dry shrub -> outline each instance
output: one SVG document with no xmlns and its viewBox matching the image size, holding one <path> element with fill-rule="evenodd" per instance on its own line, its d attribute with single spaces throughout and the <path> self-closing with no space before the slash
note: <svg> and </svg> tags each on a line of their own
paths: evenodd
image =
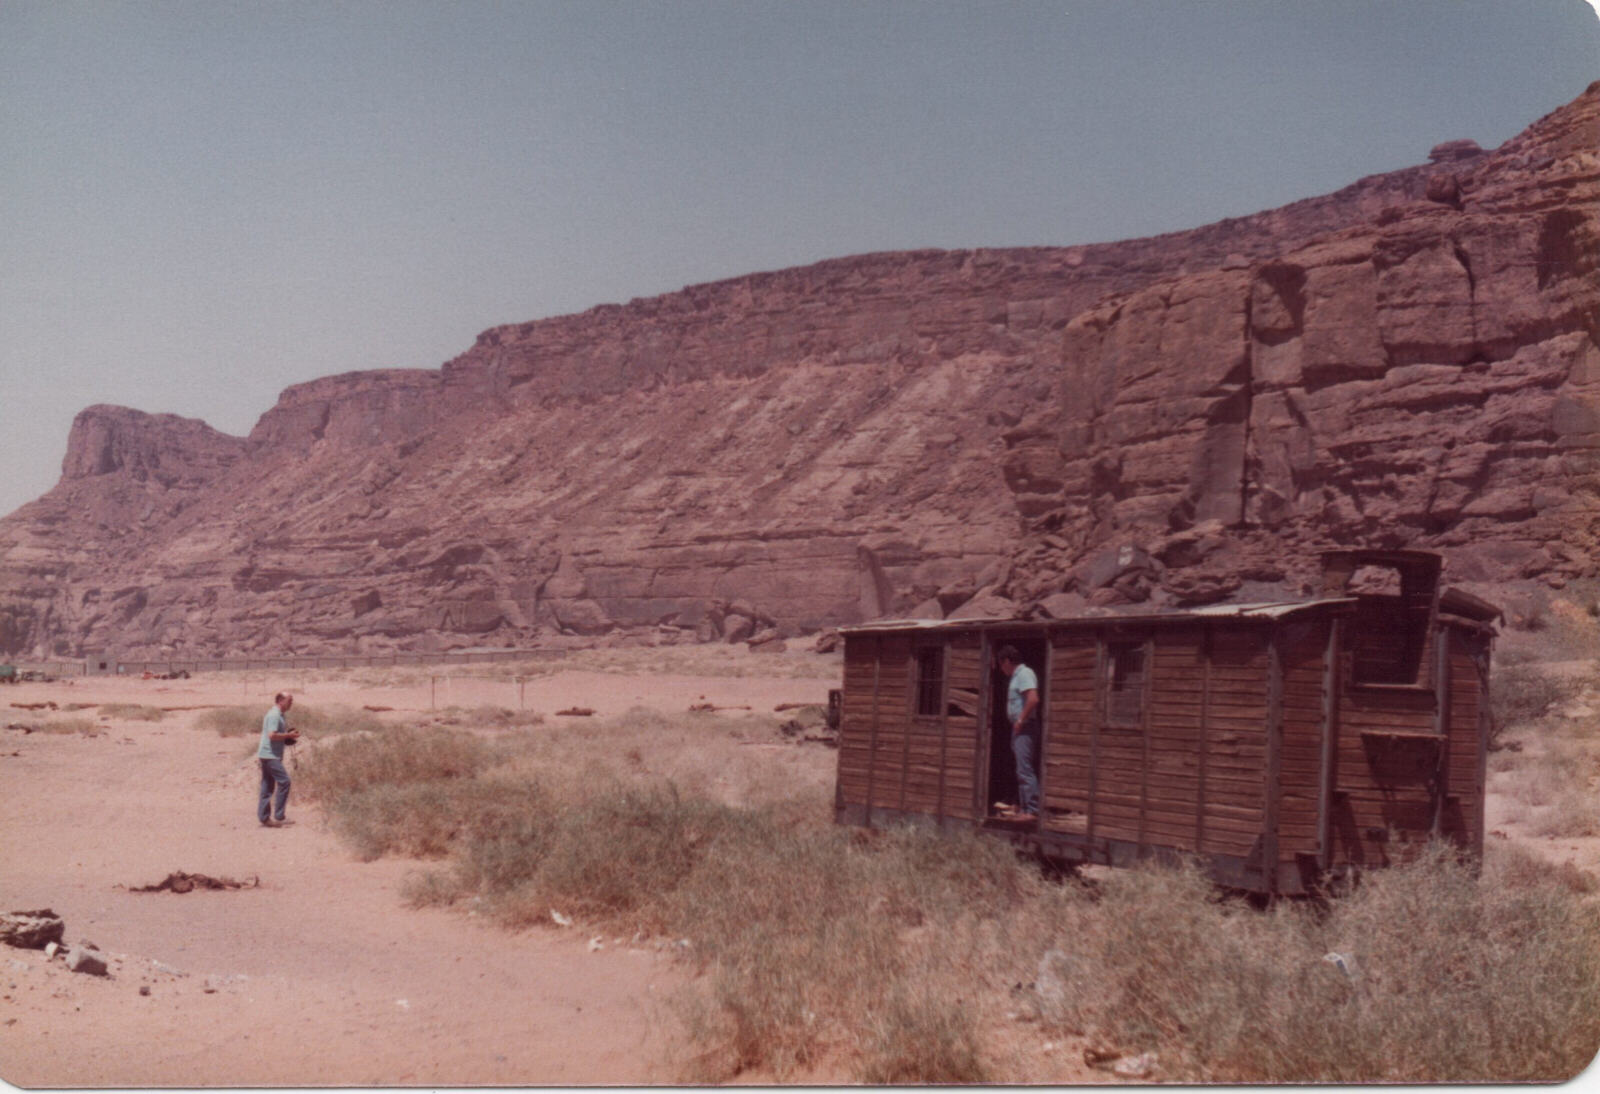
<svg viewBox="0 0 1600 1094">
<path fill-rule="evenodd" d="M 346 795 L 361 793 L 382 785 L 401 786 L 470 777 L 487 768 L 495 757 L 489 744 L 469 734 L 401 727 L 380 735 L 358 734 L 333 738 L 299 754 L 296 771 L 302 780 L 308 798 L 336 804 Z"/>
<path fill-rule="evenodd" d="M 158 707 L 125 703 L 102 704 L 97 711 L 101 715 L 116 719 L 158 722 L 164 718 L 166 712 Z"/>
<path fill-rule="evenodd" d="M 389 853 L 418 858 L 434 858 L 446 855 L 464 833 L 484 822 L 484 818 L 537 811 L 546 805 L 537 787 L 524 781 L 450 777 L 416 782 L 386 782 L 340 795 L 330 807 L 335 829 L 352 844 L 360 859 L 371 861 Z M 412 895 L 415 903 L 444 902 L 442 889 L 436 901 L 421 900 Z"/>
<path fill-rule="evenodd" d="M 53 718 L 33 727 L 38 732 L 63 735 L 74 734 L 90 737 L 98 736 L 105 728 L 89 717 L 73 717 L 71 718 Z"/>
<path fill-rule="evenodd" d="M 471 725 L 501 728 L 526 727 L 545 724 L 545 715 L 535 711 L 514 711 L 508 708 L 493 706 L 483 706 L 470 711 L 466 716 Z"/>
<path fill-rule="evenodd" d="M 1518 664 L 1494 674 L 1491 686 L 1491 748 L 1507 729 L 1532 722 L 1544 716 L 1553 705 L 1575 698 L 1579 688 L 1577 682 L 1544 673 L 1534 666 Z"/>
<path fill-rule="evenodd" d="M 323 793 L 339 788 L 333 807 L 340 829 L 363 855 L 451 853 L 450 865 L 410 880 L 406 896 L 415 904 L 450 904 L 468 898 L 507 925 L 549 924 L 553 909 L 600 929 L 658 937 L 707 973 L 680 1002 L 698 1048 L 691 1075 L 699 1081 L 724 1081 L 754 1069 L 783 1077 L 839 1054 L 857 1061 L 862 1075 L 895 1082 L 982 1081 L 972 976 L 982 958 L 967 944 L 956 961 L 941 946 L 946 931 L 975 939 L 962 925 L 998 914 L 1030 892 L 1029 873 L 1004 846 L 970 836 L 950 840 L 926 833 L 897 832 L 870 838 L 831 824 L 819 803 L 780 802 L 764 809 L 741 809 L 680 792 L 669 783 L 627 783 L 598 774 L 549 781 L 512 776 L 510 766 L 478 776 L 416 781 L 363 774 L 367 789 L 347 775 L 357 764 L 332 765 L 332 747 L 319 749 L 307 778 Z M 369 752 L 398 739 L 394 733 L 363 744 Z M 417 740 L 402 750 L 413 756 L 429 747 Z M 365 758 L 358 769 L 368 773 L 385 766 Z"/>
<path fill-rule="evenodd" d="M 1129 1050 L 1155 1050 L 1170 1077 L 1204 1081 L 1325 1082 L 1499 1082 L 1564 1080 L 1583 1070 L 1600 1044 L 1600 922 L 1562 880 L 1520 878 L 1523 884 L 1507 885 L 1492 870 L 1481 880 L 1442 848 L 1412 864 L 1369 874 L 1351 895 L 1332 900 L 1322 915 L 1286 904 L 1264 914 L 1216 896 L 1194 869 L 1130 871 L 1108 879 L 1098 903 L 1070 905 L 1057 953 L 1041 967 L 1052 987 L 1041 1008 L 1052 1025 L 1081 1030 Z M 1353 955 L 1358 975 L 1351 978 L 1321 957 L 1334 951 Z"/>
<path fill-rule="evenodd" d="M 296 703 L 287 717 L 288 723 L 308 735 L 322 736 L 346 733 L 374 732 L 385 728 L 385 723 L 371 712 L 340 707 L 326 709 L 310 707 Z M 195 728 L 215 731 L 220 736 L 260 735 L 267 707 L 230 706 L 214 708 L 200 712 L 192 723 Z"/>
</svg>

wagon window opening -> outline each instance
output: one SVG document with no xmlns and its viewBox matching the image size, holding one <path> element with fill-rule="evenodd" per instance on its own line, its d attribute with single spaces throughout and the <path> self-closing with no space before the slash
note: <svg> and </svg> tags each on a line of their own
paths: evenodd
<svg viewBox="0 0 1600 1094">
<path fill-rule="evenodd" d="M 1137 726 L 1142 724 L 1146 660 L 1144 644 L 1139 642 L 1112 642 L 1107 648 L 1110 669 L 1108 681 L 1107 719 L 1110 724 L 1122 726 Z"/>
<path fill-rule="evenodd" d="M 936 717 L 941 713 L 944 681 L 944 649 L 941 645 L 918 648 L 916 655 L 916 702 L 915 713 L 920 716 Z"/>
<path fill-rule="evenodd" d="M 1405 580 L 1405 576 L 1393 567 L 1367 565 L 1359 568 L 1348 585 L 1348 593 L 1359 597 L 1350 641 L 1352 681 L 1358 684 L 1414 685 L 1419 681 L 1431 607 L 1431 588 Z"/>
</svg>

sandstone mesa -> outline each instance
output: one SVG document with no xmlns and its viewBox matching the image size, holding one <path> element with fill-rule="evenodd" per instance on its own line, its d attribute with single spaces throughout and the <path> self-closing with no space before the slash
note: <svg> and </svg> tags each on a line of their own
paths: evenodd
<svg viewBox="0 0 1600 1094">
<path fill-rule="evenodd" d="M 1363 179 L 1333 194 L 1175 234 L 1089 246 L 870 254 L 686 288 L 676 293 L 488 331 L 442 368 L 337 375 L 287 389 L 244 439 L 178 417 L 96 405 L 77 415 L 57 487 L 0 521 L 0 655 L 42 658 L 113 649 L 126 658 L 391 651 L 525 645 L 556 635 L 715 639 L 793 634 L 884 615 L 1071 614 L 1106 606 L 1159 606 L 1301 592 L 1319 545 L 1425 547 L 1443 552 L 1455 582 L 1594 578 L 1600 490 L 1600 82 L 1495 150 L 1447 141 L 1423 165 Z"/>
</svg>

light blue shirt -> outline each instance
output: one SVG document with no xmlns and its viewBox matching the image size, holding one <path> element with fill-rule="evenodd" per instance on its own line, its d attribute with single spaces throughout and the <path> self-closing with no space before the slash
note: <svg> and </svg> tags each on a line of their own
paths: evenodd
<svg viewBox="0 0 1600 1094">
<path fill-rule="evenodd" d="M 285 718 L 283 713 L 275 703 L 263 718 L 261 737 L 257 755 L 258 759 L 282 759 L 284 750 L 284 742 L 271 740 L 271 734 L 285 732 Z"/>
<path fill-rule="evenodd" d="M 1038 689 L 1036 674 L 1027 666 L 1019 663 L 1010 678 L 1007 696 L 1007 716 L 1013 726 L 1021 715 L 1025 704 L 1025 692 Z"/>
</svg>

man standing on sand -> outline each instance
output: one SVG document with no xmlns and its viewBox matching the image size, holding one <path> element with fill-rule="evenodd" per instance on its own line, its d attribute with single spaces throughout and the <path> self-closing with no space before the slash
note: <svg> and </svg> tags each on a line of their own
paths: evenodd
<svg viewBox="0 0 1600 1094">
<path fill-rule="evenodd" d="M 294 744 L 298 739 L 298 731 L 286 725 L 285 716 L 293 704 L 293 696 L 287 693 L 277 693 L 273 704 L 264 717 L 257 756 L 260 764 L 261 774 L 258 807 L 258 819 L 263 826 L 276 827 L 294 823 L 285 818 L 285 808 L 291 784 L 290 776 L 283 762 L 283 751 L 286 744 Z"/>
<path fill-rule="evenodd" d="M 1035 766 L 1038 756 L 1041 734 L 1038 685 L 1035 673 L 1020 660 L 1020 655 L 1014 646 L 1008 644 L 1001 647 L 995 658 L 1000 669 L 1009 679 L 1006 709 L 1011 728 L 1011 741 L 1017 776 L 1020 819 L 1031 819 L 1037 815 L 1039 806 L 1039 787 Z"/>
</svg>

